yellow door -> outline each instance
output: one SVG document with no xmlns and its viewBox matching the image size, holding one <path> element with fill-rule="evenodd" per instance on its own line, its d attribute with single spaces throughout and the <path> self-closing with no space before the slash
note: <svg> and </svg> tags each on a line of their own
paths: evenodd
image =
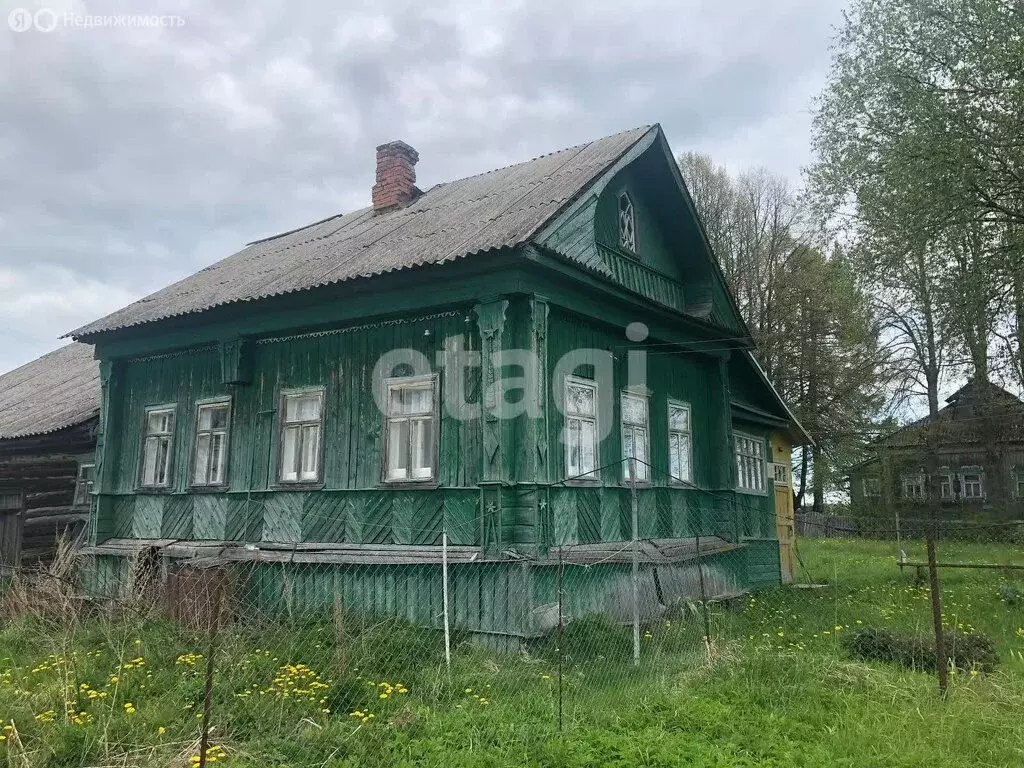
<svg viewBox="0 0 1024 768">
<path fill-rule="evenodd" d="M 785 436 L 777 433 L 771 436 L 776 519 L 779 544 L 781 579 L 784 584 L 793 583 L 795 571 L 795 526 L 791 480 L 791 445 Z"/>
</svg>

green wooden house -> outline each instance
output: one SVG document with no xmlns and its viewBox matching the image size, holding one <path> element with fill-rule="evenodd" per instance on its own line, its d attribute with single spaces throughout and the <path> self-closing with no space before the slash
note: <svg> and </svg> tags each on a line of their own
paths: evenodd
<svg viewBox="0 0 1024 768">
<path fill-rule="evenodd" d="M 788 481 L 788 466 L 772 462 L 772 435 L 799 444 L 808 439 L 751 357 L 752 342 L 721 273 L 660 126 L 636 129 L 421 192 L 415 185 L 416 151 L 402 141 L 379 146 L 372 206 L 259 241 L 206 269 L 70 334 L 95 346 L 104 387 L 92 539 L 96 589 L 113 588 L 125 579 L 127 559 L 143 550 L 167 563 L 207 556 L 246 563 L 266 600 L 310 607 L 340 602 L 349 610 L 392 614 L 433 626 L 440 621 L 442 542 L 447 556 L 454 625 L 484 637 L 526 637 L 539 631 L 544 608 L 552 603 L 559 564 L 573 569 L 566 597 L 569 613 L 622 612 L 623 583 L 631 571 L 634 491 L 646 615 L 686 596 L 695 559 L 705 562 L 716 591 L 738 591 L 781 581 L 774 487 Z"/>
</svg>

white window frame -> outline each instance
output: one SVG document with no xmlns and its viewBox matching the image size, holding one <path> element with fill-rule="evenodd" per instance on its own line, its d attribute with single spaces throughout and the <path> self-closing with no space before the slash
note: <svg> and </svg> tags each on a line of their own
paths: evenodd
<svg viewBox="0 0 1024 768">
<path fill-rule="evenodd" d="M 960 492 L 960 498 L 964 501 L 982 501 L 986 498 L 985 483 L 985 473 L 983 467 L 976 465 L 969 465 L 960 468 L 959 478 L 961 487 Z M 967 495 L 967 476 L 977 476 L 978 495 Z"/>
<path fill-rule="evenodd" d="M 169 488 L 172 484 L 175 432 L 177 425 L 176 412 L 177 408 L 176 404 L 162 404 L 144 408 L 138 487 L 142 489 L 159 490 Z M 147 469 L 150 446 L 154 446 L 154 450 L 160 451 L 160 444 L 166 441 L 162 472 L 162 479 L 160 479 L 160 473 L 154 461 L 154 475 L 147 479 Z M 170 429 L 149 433 L 149 423 L 151 416 L 159 414 L 170 414 Z"/>
<path fill-rule="evenodd" d="M 73 502 L 73 506 L 78 507 L 90 506 L 91 498 L 95 481 L 95 476 L 88 478 L 88 470 L 92 470 L 95 474 L 95 463 L 91 462 L 83 462 L 78 465 Z"/>
<path fill-rule="evenodd" d="M 617 198 L 617 207 L 618 241 L 619 247 L 631 254 L 636 254 L 637 229 L 636 220 L 636 209 L 631 195 L 626 191 L 622 191 Z M 622 208 L 625 200 L 626 207 Z"/>
<path fill-rule="evenodd" d="M 195 413 L 195 433 L 193 441 L 192 462 L 190 469 L 190 486 L 197 488 L 220 488 L 228 486 L 228 466 L 230 435 L 232 419 L 232 398 L 227 396 L 196 401 Z M 221 443 L 220 469 L 222 477 L 219 481 L 210 479 L 214 456 L 213 451 L 207 451 L 207 465 L 204 472 L 205 480 L 197 479 L 198 462 L 200 454 L 199 447 L 200 438 L 205 435 L 210 436 L 212 446 L 212 437 L 219 434 L 222 438 Z M 227 414 L 224 428 L 201 428 L 202 413 L 204 409 L 221 408 L 226 408 Z"/>
<path fill-rule="evenodd" d="M 689 485 L 693 483 L 693 470 L 692 409 L 690 404 L 684 401 L 670 398 L 667 402 L 666 418 L 669 479 L 669 485 Z M 685 445 L 687 459 L 685 475 L 675 475 L 672 471 L 673 455 L 674 451 L 673 444 L 673 438 L 677 439 L 680 446 Z M 686 410 L 688 427 L 686 430 L 672 429 L 671 412 L 673 408 Z"/>
<path fill-rule="evenodd" d="M 791 486 L 791 465 L 787 462 L 772 462 L 771 466 L 773 471 L 772 476 L 773 483 L 776 488 Z"/>
<path fill-rule="evenodd" d="M 425 375 L 387 378 L 384 382 L 385 406 L 382 451 L 382 481 L 390 485 L 403 484 L 437 484 L 440 425 L 438 374 Z M 430 412 L 413 414 L 391 413 L 392 393 L 400 390 L 430 390 Z M 421 474 L 412 476 L 413 431 L 410 426 L 417 422 L 428 422 L 431 429 L 428 446 L 430 461 L 426 469 L 430 474 Z M 408 442 L 402 447 L 405 457 L 405 475 L 399 476 L 391 465 L 392 458 L 391 431 L 403 423 L 409 423 Z"/>
<path fill-rule="evenodd" d="M 765 438 L 748 433 L 734 431 L 734 450 L 737 474 L 736 489 L 741 492 L 762 495 L 766 495 L 768 491 L 766 464 Z M 754 486 L 749 485 L 744 459 L 753 459 L 760 462 L 760 472 L 749 475 L 754 479 Z M 749 453 L 742 450 L 745 441 L 755 445 L 759 446 L 759 453 Z"/>
<path fill-rule="evenodd" d="M 864 498 L 881 498 L 881 478 L 877 475 L 867 475 L 862 478 L 862 494 Z"/>
<path fill-rule="evenodd" d="M 956 476 L 949 467 L 942 467 L 939 471 L 939 492 L 940 500 L 948 501 L 955 499 L 955 487 L 954 483 Z"/>
<path fill-rule="evenodd" d="M 923 502 L 927 496 L 927 478 L 926 474 L 923 470 L 918 472 L 907 472 L 901 474 L 901 489 L 902 493 L 901 498 L 906 501 Z M 920 493 L 910 493 L 911 488 L 920 488 Z"/>
<path fill-rule="evenodd" d="M 565 422 L 563 432 L 564 453 L 566 480 L 590 482 L 599 479 L 600 456 L 599 452 L 600 444 L 599 429 L 600 395 L 597 381 L 574 376 L 566 376 L 563 385 L 563 410 Z M 594 415 L 570 412 L 569 386 L 582 386 L 592 390 L 594 398 Z M 583 426 L 587 423 L 593 423 L 593 467 L 586 471 L 582 465 L 583 449 Z M 578 471 L 572 467 L 571 457 L 573 445 L 570 439 L 574 422 L 579 424 L 580 443 L 579 447 L 581 464 Z"/>
<path fill-rule="evenodd" d="M 281 390 L 279 397 L 279 407 L 277 453 L 277 469 L 276 476 L 278 484 L 288 486 L 320 484 L 323 482 L 323 453 L 325 412 L 326 408 L 325 387 L 320 386 Z M 317 419 L 297 419 L 293 421 L 287 421 L 287 404 L 289 399 L 309 396 L 316 395 L 319 400 L 319 413 Z M 290 430 L 297 430 L 299 436 L 294 454 L 296 462 L 292 468 L 295 476 L 286 478 L 284 465 L 286 433 Z M 312 454 L 316 463 L 315 471 L 310 473 L 307 467 L 302 466 L 303 449 L 309 437 L 309 430 L 316 426 L 316 447 Z"/>
<path fill-rule="evenodd" d="M 620 392 L 620 429 L 623 464 L 623 483 L 630 484 L 630 463 L 635 464 L 635 481 L 639 484 L 645 484 L 650 482 L 650 424 L 649 397 L 645 394 L 627 389 Z M 624 406 L 626 399 L 631 399 L 641 402 L 643 407 L 643 422 L 627 422 L 625 414 L 626 410 Z M 638 436 L 642 441 L 642 456 L 637 454 L 635 463 L 629 460 L 634 457 L 627 452 L 627 434 L 632 436 L 628 444 L 634 444 Z M 595 411 L 598 404 L 595 398 Z"/>
</svg>

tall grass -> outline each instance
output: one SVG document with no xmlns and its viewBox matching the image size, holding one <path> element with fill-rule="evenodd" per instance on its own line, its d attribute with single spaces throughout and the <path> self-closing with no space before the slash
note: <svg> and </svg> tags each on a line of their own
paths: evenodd
<svg viewBox="0 0 1024 768">
<path fill-rule="evenodd" d="M 211 758 L 228 766 L 759 766 L 1016 766 L 1024 763 L 1024 608 L 1004 599 L 1013 575 L 987 572 L 945 572 L 945 622 L 963 632 L 983 632 L 994 638 L 1001 660 L 992 674 L 957 675 L 949 699 L 940 700 L 933 676 L 897 667 L 851 660 L 841 648 L 844 634 L 866 626 L 927 633 L 930 619 L 927 591 L 895 567 L 891 543 L 806 539 L 800 547 L 808 577 L 822 588 L 767 590 L 737 605 L 713 607 L 713 654 L 706 654 L 701 621 L 687 613 L 662 619 L 643 628 L 641 666 L 633 668 L 630 632 L 603 620 L 587 618 L 520 654 L 490 653 L 458 637 L 451 670 L 443 665 L 443 637 L 396 621 L 353 616 L 277 620 L 239 616 L 221 632 L 215 665 Z M 7 725 L 0 751 L 9 766 L 189 766 L 197 758 L 207 638 L 147 610 L 146 601 L 128 599 L 113 609 L 82 600 L 67 572 L 16 583 L 7 594 L 7 621 L 0 630 L 0 716 Z M 1019 552 L 965 544 L 944 557 L 1019 557 Z"/>
</svg>

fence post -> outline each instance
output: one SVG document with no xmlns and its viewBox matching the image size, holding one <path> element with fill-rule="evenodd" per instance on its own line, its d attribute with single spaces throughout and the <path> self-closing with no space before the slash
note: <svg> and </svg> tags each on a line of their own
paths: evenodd
<svg viewBox="0 0 1024 768">
<path fill-rule="evenodd" d="M 710 663 L 712 656 L 711 628 L 707 602 L 706 588 L 700 551 L 700 536 L 699 531 L 696 539 L 695 554 L 698 571 L 702 614 L 704 630 L 704 637 L 707 657 Z"/>
<path fill-rule="evenodd" d="M 212 696 L 215 666 L 214 661 L 217 647 L 222 608 L 222 594 L 223 578 L 218 578 L 215 586 L 213 612 L 210 620 L 204 688 L 204 698 L 202 718 L 202 729 L 200 741 L 199 768 L 205 768 L 207 763 L 207 753 L 209 749 L 209 740 L 210 722 L 212 714 Z"/>
<path fill-rule="evenodd" d="M 936 646 L 936 661 L 938 668 L 938 674 L 940 693 L 944 698 L 948 690 L 948 659 L 942 625 L 940 584 L 938 575 L 937 564 L 935 526 L 934 522 L 929 528 L 927 539 L 927 555 L 929 571 L 931 603 Z"/>
<path fill-rule="evenodd" d="M 639 539 L 638 506 L 636 491 L 636 473 L 635 458 L 630 457 L 629 464 L 632 528 L 632 563 L 633 653 L 633 659 L 634 667 L 639 667 L 640 661 L 640 621 L 639 598 Z"/>
<path fill-rule="evenodd" d="M 449 588 L 448 567 L 448 541 L 446 521 L 442 520 L 442 575 L 443 621 L 446 666 L 450 676 L 451 655 L 450 638 Z"/>
<path fill-rule="evenodd" d="M 558 626 L 558 644 L 557 648 L 558 656 L 558 729 L 561 733 L 563 726 L 563 676 L 564 640 L 563 630 L 564 624 L 563 598 L 564 590 L 564 561 L 563 546 L 559 546 L 559 561 L 557 573 Z"/>
</svg>

